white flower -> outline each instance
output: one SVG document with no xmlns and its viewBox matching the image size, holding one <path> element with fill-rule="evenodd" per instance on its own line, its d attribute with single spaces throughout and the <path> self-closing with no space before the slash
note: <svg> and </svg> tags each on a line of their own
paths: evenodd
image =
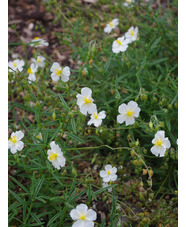
<svg viewBox="0 0 186 227">
<path fill-rule="evenodd" d="M 28 79 L 29 81 L 28 82 L 30 85 L 31 81 L 35 81 L 36 79 L 35 73 L 37 72 L 37 67 L 38 69 L 37 64 L 36 66 L 33 62 L 30 67 L 30 68 L 27 69 L 27 73 L 29 74 Z"/>
<path fill-rule="evenodd" d="M 115 167 L 111 168 L 113 167 L 109 164 L 108 163 L 105 167 L 105 170 L 101 170 L 100 172 L 100 176 L 103 178 L 103 182 L 115 181 L 117 178 L 116 171 L 117 173 L 117 168 Z"/>
<path fill-rule="evenodd" d="M 124 35 L 123 37 L 121 37 L 114 41 L 112 45 L 112 51 L 115 53 L 123 52 L 127 50 L 128 46 L 128 43 L 130 43 L 130 40 L 129 39 L 125 39 Z"/>
<path fill-rule="evenodd" d="M 45 65 L 45 57 L 41 56 L 37 56 L 37 59 L 33 58 L 30 60 L 37 66 L 43 68 Z"/>
<path fill-rule="evenodd" d="M 60 168 L 65 166 L 66 159 L 65 159 L 61 150 L 59 146 L 60 145 L 55 144 L 55 141 L 52 141 L 50 144 L 51 149 L 47 151 L 48 157 L 48 159 L 51 163 L 52 161 L 53 166 L 59 170 Z"/>
<path fill-rule="evenodd" d="M 50 44 L 45 40 L 44 40 L 39 37 L 35 37 L 31 42 L 32 42 L 34 43 L 30 44 L 30 46 L 37 47 L 49 46 L 48 45 Z"/>
<path fill-rule="evenodd" d="M 57 81 L 61 78 L 61 79 L 63 82 L 67 82 L 69 80 L 70 72 L 70 68 L 68 66 L 64 67 L 65 68 L 60 67 L 59 63 L 55 62 L 54 62 L 50 70 L 52 72 L 51 76 L 52 80 Z"/>
<path fill-rule="evenodd" d="M 89 125 L 94 124 L 95 127 L 99 127 L 101 125 L 102 121 L 102 118 L 103 120 L 106 116 L 105 111 L 101 111 L 100 113 L 97 113 L 97 110 L 90 116 L 91 118 L 88 122 L 87 124 Z"/>
<path fill-rule="evenodd" d="M 41 132 L 35 137 L 38 139 L 42 141 L 43 140 Z"/>
<path fill-rule="evenodd" d="M 97 218 L 97 214 L 94 210 L 90 209 L 88 209 L 87 205 L 83 204 L 81 204 L 77 206 L 76 209 L 71 210 L 70 215 L 73 220 L 76 221 L 72 226 L 73 227 L 94 227 L 94 222 Z"/>
<path fill-rule="evenodd" d="M 128 7 L 132 7 L 132 3 L 136 2 L 134 1 L 136 0 L 125 0 L 125 2 L 121 5 Z"/>
<path fill-rule="evenodd" d="M 8 63 L 8 67 L 10 67 L 9 69 L 9 73 L 10 72 L 18 71 L 21 72 L 23 69 L 24 64 L 25 64 L 23 60 L 16 59 L 16 60 L 11 61 Z"/>
<path fill-rule="evenodd" d="M 125 33 L 125 38 L 130 40 L 130 44 L 131 43 L 137 39 L 138 31 L 138 27 L 136 27 L 134 28 L 133 26 L 129 28 L 128 32 Z"/>
<path fill-rule="evenodd" d="M 13 155 L 14 154 L 17 152 L 17 150 L 20 151 L 23 149 L 24 145 L 25 144 L 21 141 L 20 140 L 24 137 L 24 133 L 20 130 L 20 131 L 13 132 L 11 135 L 11 137 L 8 142 L 8 147 Z"/>
<path fill-rule="evenodd" d="M 104 182 L 102 182 L 103 189 L 104 188 L 106 187 L 109 186 L 109 184 Z M 109 187 L 108 192 L 112 192 L 112 188 L 110 188 Z"/>
<path fill-rule="evenodd" d="M 169 139 L 166 137 L 165 139 L 165 131 L 158 131 L 155 135 L 155 137 L 152 141 L 152 143 L 155 145 L 151 148 L 151 152 L 156 156 L 158 156 L 163 157 L 165 153 L 166 149 L 170 148 L 171 145 Z"/>
<path fill-rule="evenodd" d="M 110 33 L 112 30 L 113 28 L 114 30 L 119 23 L 119 19 L 114 19 L 111 21 L 107 24 L 106 23 L 106 27 L 104 29 L 105 34 L 106 33 Z"/>
<path fill-rule="evenodd" d="M 81 94 L 78 94 L 76 95 L 77 99 L 77 105 L 79 106 L 80 110 L 81 113 L 85 115 L 87 115 L 87 113 L 92 114 L 97 111 L 97 107 L 96 106 L 93 102 L 94 101 L 92 97 L 91 98 L 92 92 L 91 88 L 85 87 L 81 89 Z"/>
<path fill-rule="evenodd" d="M 124 103 L 122 104 L 118 107 L 118 112 L 120 113 L 117 117 L 117 119 L 118 123 L 122 124 L 125 120 L 126 126 L 131 125 L 135 123 L 135 119 L 134 118 L 139 116 L 139 112 L 142 110 L 139 108 L 137 103 L 133 101 L 131 101 L 127 104 Z"/>
</svg>

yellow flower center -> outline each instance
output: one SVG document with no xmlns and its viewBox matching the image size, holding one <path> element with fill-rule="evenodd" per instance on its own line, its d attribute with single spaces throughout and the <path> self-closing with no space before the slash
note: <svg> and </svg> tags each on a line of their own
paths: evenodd
<svg viewBox="0 0 186 227">
<path fill-rule="evenodd" d="M 37 62 L 40 63 L 41 61 L 40 57 L 39 59 L 38 57 Z"/>
<path fill-rule="evenodd" d="M 85 214 L 81 215 L 80 220 L 85 220 L 85 215 L 83 215 Z"/>
<path fill-rule="evenodd" d="M 91 104 L 92 103 L 92 99 L 90 98 L 84 97 L 84 103 L 87 104 Z"/>
<path fill-rule="evenodd" d="M 17 140 L 15 136 L 13 136 L 8 140 L 14 143 L 17 143 Z"/>
<path fill-rule="evenodd" d="M 122 45 L 122 44 L 117 38 L 116 42 L 120 45 Z"/>
<path fill-rule="evenodd" d="M 40 39 L 40 37 L 35 37 L 34 40 L 36 40 Z"/>
<path fill-rule="evenodd" d="M 13 62 L 13 66 L 16 68 L 17 67 L 17 63 Z"/>
<path fill-rule="evenodd" d="M 130 32 L 131 37 L 132 36 L 134 36 L 134 31 L 132 29 Z"/>
<path fill-rule="evenodd" d="M 130 110 L 127 111 L 126 115 L 129 117 L 133 117 L 134 113 L 134 111 L 130 109 Z"/>
<path fill-rule="evenodd" d="M 49 157 L 50 161 L 54 161 L 57 157 L 58 155 L 55 153 L 51 152 Z"/>
<path fill-rule="evenodd" d="M 29 69 L 28 67 L 27 72 L 27 73 L 32 74 L 33 73 L 30 67 Z"/>
<path fill-rule="evenodd" d="M 41 139 L 41 138 L 38 134 L 36 137 L 37 139 Z"/>
<path fill-rule="evenodd" d="M 56 71 L 56 75 L 60 77 L 61 77 L 62 71 L 62 69 L 57 69 Z"/>
<path fill-rule="evenodd" d="M 131 3 L 131 0 L 126 0 L 127 3 Z"/>
<path fill-rule="evenodd" d="M 109 176 L 111 174 L 110 170 L 108 170 L 107 173 Z"/>
<path fill-rule="evenodd" d="M 94 113 L 94 118 L 97 119 L 98 118 L 98 114 Z"/>
<path fill-rule="evenodd" d="M 112 27 L 115 25 L 111 22 L 107 23 Z"/>
<path fill-rule="evenodd" d="M 162 145 L 162 139 L 161 141 L 160 139 L 156 141 L 155 144 L 155 145 L 160 146 Z"/>
</svg>

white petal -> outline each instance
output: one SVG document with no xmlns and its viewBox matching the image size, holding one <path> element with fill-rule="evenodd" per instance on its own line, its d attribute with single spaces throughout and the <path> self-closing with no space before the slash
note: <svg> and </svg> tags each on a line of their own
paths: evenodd
<svg viewBox="0 0 186 227">
<path fill-rule="evenodd" d="M 16 150 L 21 151 L 23 149 L 24 145 L 25 144 L 21 141 L 18 141 L 16 144 Z"/>
<path fill-rule="evenodd" d="M 89 209 L 86 214 L 86 220 L 93 221 L 95 221 L 97 219 L 97 215 L 95 211 L 91 209 Z"/>
<path fill-rule="evenodd" d="M 100 119 L 95 119 L 94 121 L 94 125 L 95 127 L 99 127 L 102 123 L 102 120 Z"/>
<path fill-rule="evenodd" d="M 77 100 L 77 105 L 80 106 L 84 103 L 84 98 L 81 94 L 77 94 L 76 96 Z"/>
<path fill-rule="evenodd" d="M 76 208 L 80 213 L 85 212 L 83 213 L 87 212 L 88 208 L 89 207 L 85 204 L 81 204 L 76 207 Z"/>
<path fill-rule="evenodd" d="M 120 51 L 123 52 L 127 50 L 128 46 L 129 45 L 123 45 L 121 46 L 120 47 Z"/>
<path fill-rule="evenodd" d="M 51 76 L 52 80 L 57 82 L 60 78 L 59 76 L 58 76 L 54 73 L 52 73 Z"/>
<path fill-rule="evenodd" d="M 80 213 L 77 209 L 73 209 L 72 211 L 71 209 L 70 215 L 73 220 L 78 220 L 80 217 Z"/>
<path fill-rule="evenodd" d="M 88 107 L 87 109 L 87 104 L 82 104 L 80 107 L 80 112 L 86 116 L 87 115 Z"/>
<path fill-rule="evenodd" d="M 64 76 L 65 76 L 69 77 L 70 75 L 70 69 L 67 65 L 66 67 L 64 67 L 62 71 Z"/>
<path fill-rule="evenodd" d="M 61 79 L 64 83 L 65 82 L 69 81 L 69 76 L 63 75 L 62 75 Z"/>
<path fill-rule="evenodd" d="M 103 182 L 109 182 L 111 178 L 109 174 L 108 176 L 107 176 L 103 178 Z"/>
<path fill-rule="evenodd" d="M 117 175 L 115 173 L 114 175 L 110 175 L 110 179 L 111 181 L 115 181 L 117 179 Z"/>
<path fill-rule="evenodd" d="M 112 47 L 113 54 L 114 53 L 119 53 L 120 51 L 120 47 L 119 46 L 117 47 Z"/>
<path fill-rule="evenodd" d="M 117 116 L 117 122 L 121 124 L 126 120 L 126 116 L 123 114 L 121 114 Z"/>
<path fill-rule="evenodd" d="M 92 114 L 97 111 L 97 107 L 96 104 L 92 103 L 91 103 L 88 108 L 88 113 L 91 114 Z"/>
<path fill-rule="evenodd" d="M 121 113 L 125 112 L 125 111 L 127 107 L 128 106 L 124 103 L 122 104 L 118 107 L 118 112 Z"/>
<path fill-rule="evenodd" d="M 99 118 L 104 119 L 106 116 L 105 111 L 101 111 L 99 114 Z"/>
<path fill-rule="evenodd" d="M 62 158 L 58 158 L 58 162 L 61 167 L 64 167 L 66 162 L 66 160 L 63 156 Z"/>
<path fill-rule="evenodd" d="M 132 118 L 126 118 L 126 126 L 131 125 L 135 123 L 135 121 L 134 117 L 130 117 Z"/>
<path fill-rule="evenodd" d="M 90 88 L 86 87 L 85 87 L 81 89 L 81 94 L 84 96 L 91 96 L 92 94 L 92 90 Z"/>
<path fill-rule="evenodd" d="M 160 131 L 162 130 L 158 131 L 155 135 L 156 138 L 165 138 L 165 131 Z"/>
<path fill-rule="evenodd" d="M 100 172 L 100 176 L 103 178 L 107 176 L 107 172 L 105 170 L 101 170 Z"/>
<path fill-rule="evenodd" d="M 134 110 L 135 109 L 139 106 L 138 105 L 136 102 L 132 101 L 131 100 L 128 104 L 128 108 L 129 107 Z"/>
<path fill-rule="evenodd" d="M 74 223 L 73 223 L 72 227 L 86 227 L 84 225 L 84 221 L 82 220 L 78 220 Z"/>
<path fill-rule="evenodd" d="M 11 147 L 10 150 L 12 154 L 15 154 L 17 151 L 15 147 Z"/>
<path fill-rule="evenodd" d="M 170 142 L 168 138 L 165 138 L 162 143 L 162 144 L 165 148 L 169 149 L 171 146 Z"/>
<path fill-rule="evenodd" d="M 112 170 L 112 166 L 109 164 L 108 163 L 105 167 L 105 169 L 106 171 L 111 170 Z"/>
<path fill-rule="evenodd" d="M 115 167 L 113 167 L 111 171 L 111 174 L 115 174 L 117 172 L 117 168 Z"/>
<path fill-rule="evenodd" d="M 89 125 L 94 124 L 94 119 L 90 119 L 87 123 Z"/>
<path fill-rule="evenodd" d="M 51 72 L 55 71 L 55 70 L 60 68 L 60 67 L 59 63 L 55 62 L 54 62 L 50 70 Z"/>
<path fill-rule="evenodd" d="M 137 117 L 138 117 L 141 110 L 138 106 L 134 111 L 134 115 L 132 116 Z"/>
<path fill-rule="evenodd" d="M 21 140 L 24 136 L 24 134 L 20 129 L 19 131 L 15 133 L 15 135 L 17 138 L 17 139 Z"/>
<path fill-rule="evenodd" d="M 29 74 L 28 79 L 29 80 L 34 82 L 36 79 L 36 78 L 35 74 Z"/>
</svg>

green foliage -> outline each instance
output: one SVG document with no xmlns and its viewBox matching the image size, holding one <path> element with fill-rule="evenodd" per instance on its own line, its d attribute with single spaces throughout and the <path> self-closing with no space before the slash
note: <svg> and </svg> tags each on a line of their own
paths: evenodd
<svg viewBox="0 0 186 227">
<path fill-rule="evenodd" d="M 96 226 L 120 226 L 123 217 L 127 217 L 129 224 L 139 226 L 152 226 L 160 224 L 164 226 L 176 226 L 177 220 L 177 170 L 178 148 L 176 143 L 178 135 L 178 88 L 177 65 L 177 1 L 172 1 L 167 8 L 152 9 L 151 0 L 147 5 L 139 1 L 131 8 L 121 7 L 121 1 L 116 5 L 107 0 L 100 0 L 92 5 L 86 4 L 83 8 L 79 1 L 49 1 L 43 3 L 49 12 L 55 15 L 54 25 L 60 21 L 63 33 L 55 33 L 60 41 L 70 53 L 70 58 L 72 65 L 70 79 L 67 83 L 60 81 L 54 83 L 50 76 L 50 69 L 54 60 L 42 50 L 36 49 L 35 56 L 40 54 L 46 58 L 46 65 L 36 73 L 37 80 L 28 85 L 27 72 L 30 62 L 27 58 L 26 48 L 31 43 L 25 44 L 19 41 L 9 44 L 9 55 L 14 51 L 15 46 L 23 45 L 25 50 L 25 64 L 23 72 L 14 74 L 9 72 L 9 128 L 11 133 L 21 129 L 25 134 L 23 141 L 25 145 L 23 150 L 14 155 L 9 152 L 9 166 L 14 172 L 10 174 L 9 189 L 9 225 L 24 226 L 72 226 L 72 221 L 68 213 L 80 203 L 86 203 L 89 207 L 98 201 L 105 205 L 108 217 L 104 220 L 99 216 Z M 92 89 L 94 99 L 99 111 L 105 110 L 107 116 L 99 128 L 87 125 L 88 118 L 81 114 L 77 105 L 76 96 L 84 86 Z M 141 109 L 140 116 L 133 125 L 127 126 L 116 121 L 118 113 L 118 105 L 132 101 L 136 101 Z M 122 36 L 132 26 L 139 26 L 139 36 L 138 40 L 130 44 L 126 52 L 117 54 L 112 53 L 112 44 L 116 37 Z M 171 148 L 167 150 L 164 158 L 156 157 L 149 151 L 152 146 L 151 142 L 157 130 L 164 130 L 171 143 Z M 47 158 L 47 151 L 52 140 L 56 142 L 61 149 L 66 159 L 66 166 L 59 170 L 55 169 Z M 99 172 L 108 163 L 118 168 L 118 179 L 116 183 L 103 188 Z M 119 18 L 119 29 L 109 35 L 103 32 L 106 23 L 113 18 Z M 42 135 L 42 139 L 35 138 L 40 132 Z M 117 205 L 121 205 L 121 209 L 117 209 Z M 98 170 L 93 169 L 97 164 Z M 134 211 L 138 207 L 140 212 Z M 107 192 L 112 188 L 112 193 Z M 142 205 L 146 210 L 141 210 Z M 59 51 L 63 51 L 59 45 Z"/>
</svg>

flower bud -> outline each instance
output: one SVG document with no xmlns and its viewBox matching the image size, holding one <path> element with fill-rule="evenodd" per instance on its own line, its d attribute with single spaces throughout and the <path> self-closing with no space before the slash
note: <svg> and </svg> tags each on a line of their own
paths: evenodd
<svg viewBox="0 0 186 227">
<path fill-rule="evenodd" d="M 91 58 L 89 61 L 89 65 L 92 66 L 93 62 L 93 60 Z"/>
<path fill-rule="evenodd" d="M 138 165 L 138 160 L 134 160 L 133 163 L 133 165 Z"/>
<path fill-rule="evenodd" d="M 154 95 L 153 99 L 153 103 L 154 101 L 156 103 L 158 100 Z"/>
<path fill-rule="evenodd" d="M 153 170 L 150 169 L 149 172 L 150 177 L 154 176 L 153 175 Z"/>
<path fill-rule="evenodd" d="M 110 91 L 113 96 L 114 93 L 114 89 L 112 87 Z"/>
<path fill-rule="evenodd" d="M 146 170 L 148 169 L 143 169 L 143 175 L 146 175 L 148 171 Z"/>
<path fill-rule="evenodd" d="M 72 168 L 72 174 L 75 176 L 77 176 L 77 172 L 75 168 Z"/>
<path fill-rule="evenodd" d="M 55 120 L 56 118 L 55 110 L 52 114 L 52 119 Z"/>
<path fill-rule="evenodd" d="M 84 67 L 82 71 L 82 75 L 85 76 L 88 74 L 88 71 L 86 67 Z"/>
<path fill-rule="evenodd" d="M 152 129 L 153 129 L 153 124 L 150 120 L 149 124 L 149 128 Z"/>
</svg>

